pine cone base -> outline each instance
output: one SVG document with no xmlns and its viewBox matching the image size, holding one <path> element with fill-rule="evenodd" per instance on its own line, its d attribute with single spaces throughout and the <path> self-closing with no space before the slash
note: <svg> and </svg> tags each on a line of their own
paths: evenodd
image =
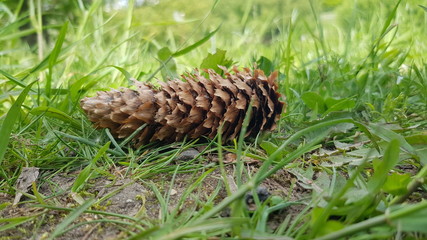
<svg viewBox="0 0 427 240">
<path fill-rule="evenodd" d="M 262 70 L 256 69 L 252 72 L 247 68 L 240 72 L 235 66 L 232 74 L 224 68 L 225 78 L 211 70 L 205 70 L 209 76 L 208 80 L 197 71 L 182 76 L 184 81 L 177 79 L 165 83 L 160 81 L 160 89 L 152 85 L 135 81 L 136 90 L 125 88 L 117 90 L 98 92 L 97 96 L 81 99 L 81 107 L 97 128 L 109 128 L 112 134 L 118 138 L 128 137 L 144 124 L 147 125 L 134 138 L 136 144 L 139 145 L 154 141 L 173 142 L 182 140 L 186 136 L 192 140 L 204 136 L 213 139 L 221 128 L 223 142 L 236 138 L 242 129 L 242 124 L 250 106 L 252 106 L 250 120 L 245 136 L 252 136 L 257 134 L 261 131 L 274 129 L 281 113 L 285 110 L 285 104 L 278 99 L 282 96 L 278 93 L 277 72 L 272 73 L 268 78 Z"/>
</svg>

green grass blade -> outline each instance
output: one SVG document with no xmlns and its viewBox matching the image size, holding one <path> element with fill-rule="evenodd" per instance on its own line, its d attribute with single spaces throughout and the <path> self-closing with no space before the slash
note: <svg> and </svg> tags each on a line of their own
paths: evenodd
<svg viewBox="0 0 427 240">
<path fill-rule="evenodd" d="M 403 136 L 396 133 L 377 124 L 372 124 L 368 126 L 368 127 L 372 134 L 373 134 L 379 137 L 388 142 L 390 142 L 394 139 L 398 140 L 402 149 L 411 154 L 416 155 L 416 152 L 414 148 L 407 142 Z"/>
<path fill-rule="evenodd" d="M 41 106 L 35 108 L 30 111 L 30 113 L 37 116 L 42 115 L 43 115 L 57 119 L 69 124 L 73 127 L 77 129 L 81 129 L 81 124 L 76 120 L 71 117 L 65 113 L 57 109 L 52 107 Z"/>
<path fill-rule="evenodd" d="M 28 73 L 21 79 L 24 80 L 30 76 L 32 74 L 45 69 L 48 67 L 50 55 L 49 53 L 45 58 L 32 68 L 28 71 Z M 75 42 L 65 47 L 61 50 L 61 53 L 64 54 L 69 51 L 83 41 L 90 35 L 87 35 L 86 37 Z"/>
<path fill-rule="evenodd" d="M 48 64 L 49 54 L 48 56 L 44 58 L 41 62 L 32 68 L 30 70 L 26 76 L 24 76 L 22 80 L 24 80 L 30 76 L 30 75 L 39 71 L 45 69 Z"/>
<path fill-rule="evenodd" d="M 155 226 L 139 233 L 127 239 L 128 240 L 136 240 L 145 239 L 149 236 L 152 235 L 157 232 L 161 229 L 162 229 L 159 225 Z"/>
<path fill-rule="evenodd" d="M 357 124 L 354 120 L 350 118 L 337 118 L 339 119 L 334 119 L 321 122 L 297 132 L 284 142 L 276 150 L 268 159 L 262 166 L 258 172 L 257 176 L 261 179 L 258 180 L 261 181 L 267 177 L 287 164 L 291 160 L 282 159 L 273 169 L 269 169 L 269 166 L 279 158 L 286 147 L 292 142 L 306 134 L 315 131 L 320 130 L 326 127 L 330 127 L 342 123 L 350 123 Z M 320 139 L 316 139 L 316 140 L 311 142 L 315 142 Z M 307 144 L 308 147 L 311 144 Z M 361 129 L 364 130 L 366 129 Z"/>
<path fill-rule="evenodd" d="M 221 25 L 219 25 L 216 29 L 208 34 L 200 40 L 193 44 L 183 49 L 172 54 L 172 57 L 178 57 L 183 55 L 195 49 L 207 41 L 213 36 L 214 36 L 219 29 L 220 29 Z"/>
<path fill-rule="evenodd" d="M 20 32 L 19 29 L 23 26 L 29 23 L 30 19 L 25 15 L 22 16 L 12 21 L 7 24 L 2 25 L 2 27 L 0 30 L 0 37 L 7 36 L 14 33 L 16 31 Z M 0 5 L 2 8 L 2 10 L 6 10 L 6 6 L 4 5 L 2 6 Z"/>
<path fill-rule="evenodd" d="M 52 51 L 49 57 L 49 63 L 48 61 L 49 66 L 49 69 L 53 69 L 51 68 L 55 65 L 61 51 L 62 46 L 64 42 L 66 34 L 68 27 L 69 22 L 67 21 L 62 27 L 59 33 L 58 38 Z"/>
<path fill-rule="evenodd" d="M 41 204 L 46 204 L 44 200 L 44 198 L 39 192 L 37 189 L 36 182 L 32 182 L 32 189 L 33 193 L 36 198 L 37 201 Z"/>
<path fill-rule="evenodd" d="M 85 138 L 75 136 L 58 131 L 54 130 L 53 132 L 56 134 L 81 142 L 93 147 L 100 148 L 101 146 L 97 144 L 92 141 Z M 116 156 L 124 156 L 122 153 L 111 149 L 107 149 L 107 152 Z"/>
<path fill-rule="evenodd" d="M 392 205 L 404 202 L 411 194 L 417 191 L 418 191 L 419 187 L 424 184 L 425 180 L 427 177 L 427 165 L 424 165 L 422 169 L 414 176 L 412 180 L 408 185 L 407 187 L 408 191 L 406 194 L 400 196 L 396 196 L 390 203 L 390 205 Z"/>
<path fill-rule="evenodd" d="M 22 216 L 24 217 L 6 218 L 0 218 L 0 223 L 10 222 L 6 224 L 1 226 L 0 227 L 0 233 L 3 231 L 10 229 L 12 229 L 19 225 L 29 221 L 33 219 L 35 217 L 33 216 Z"/>
<path fill-rule="evenodd" d="M 118 151 L 124 155 L 126 155 L 126 154 L 117 142 L 115 138 L 112 135 L 108 128 L 104 130 L 104 131 L 110 140 L 111 142 L 117 150 Z"/>
<path fill-rule="evenodd" d="M 252 99 L 247 108 L 247 110 L 246 115 L 243 121 L 241 129 L 239 136 L 237 147 L 236 166 L 236 183 L 239 188 L 242 184 L 243 178 L 242 180 L 243 168 L 243 163 L 242 159 L 243 149 L 243 143 L 247 130 L 247 128 L 249 124 L 253 109 L 253 101 Z"/>
<path fill-rule="evenodd" d="M 158 201 L 160 206 L 159 215 L 160 215 L 159 217 L 163 223 L 164 221 L 165 223 L 168 213 L 168 205 L 165 199 L 160 192 L 158 188 L 155 184 L 151 182 L 147 182 L 148 185 L 154 193 Z"/>
<path fill-rule="evenodd" d="M 230 184 L 228 179 L 227 178 L 227 174 L 224 165 L 223 151 L 222 140 L 222 125 L 220 125 L 218 131 L 217 138 L 217 142 L 218 150 L 217 150 L 219 166 L 222 178 L 222 181 L 224 181 L 224 185 L 228 196 L 230 196 L 232 193 L 230 188 Z"/>
<path fill-rule="evenodd" d="M 52 51 L 49 56 L 48 63 L 48 72 L 46 80 L 46 84 L 45 89 L 47 98 L 48 96 L 49 98 L 51 94 L 52 82 L 52 74 L 54 65 L 55 65 L 61 51 L 62 46 L 64 42 L 66 33 L 68 28 L 68 22 L 66 22 L 62 27 L 59 34 L 58 38 Z"/>
<path fill-rule="evenodd" d="M 385 23 L 381 32 L 381 38 L 383 38 L 385 34 L 386 34 L 391 30 L 390 27 L 392 21 L 395 17 L 397 13 L 397 10 L 402 0 L 399 0 L 396 4 L 392 11 L 388 16 L 388 17 Z"/>
<path fill-rule="evenodd" d="M 25 88 L 27 85 L 18 79 L 14 77 L 8 73 L 0 69 L 0 74 L 4 75 L 7 78 L 12 82 L 15 83 L 15 84 Z"/>
<path fill-rule="evenodd" d="M 314 239 L 317 240 L 328 240 L 341 239 L 351 235 L 355 233 L 361 232 L 380 225 L 383 225 L 392 221 L 396 221 L 401 218 L 415 214 L 420 211 L 427 208 L 427 201 L 422 201 L 422 202 L 404 207 L 398 210 L 390 212 L 386 212 L 385 214 L 377 216 L 355 224 L 345 227 L 345 228 L 327 235 Z"/>
<path fill-rule="evenodd" d="M 36 30 L 34 29 L 26 29 L 28 30 L 24 30 L 7 35 L 1 36 L 0 38 L 0 42 L 8 41 L 22 37 L 23 37 L 27 36 L 36 32 Z"/>
<path fill-rule="evenodd" d="M 72 192 L 77 192 L 82 189 L 87 181 L 90 177 L 97 160 L 103 156 L 109 148 L 111 142 L 107 142 L 97 153 L 91 161 L 89 165 L 84 168 L 80 173 L 76 179 L 71 189 Z"/>
<path fill-rule="evenodd" d="M 85 210 L 84 212 L 86 213 L 102 215 L 103 216 L 108 216 L 112 217 L 125 219 L 129 220 L 133 222 L 139 222 L 139 220 L 130 216 L 116 213 L 111 212 L 107 212 L 94 210 Z M 33 207 L 43 208 L 55 210 L 60 211 L 64 211 L 71 212 L 75 209 L 70 208 L 54 206 L 50 205 L 40 204 L 35 204 L 37 205 L 33 205 Z M 1 218 L 0 220 L 1 222 Z"/>
<path fill-rule="evenodd" d="M 387 177 L 390 170 L 397 164 L 399 160 L 399 156 L 400 148 L 399 140 L 395 139 L 392 139 L 388 145 L 385 151 L 384 156 L 382 160 L 374 173 L 374 174 L 368 183 L 368 190 L 373 194 L 374 194 L 378 193 L 386 180 Z"/>
<path fill-rule="evenodd" d="M 2 162 L 4 155 L 6 152 L 10 138 L 11 133 L 14 125 L 20 115 L 20 111 L 21 105 L 22 105 L 32 86 L 36 81 L 34 81 L 25 88 L 19 96 L 8 112 L 0 128 L 0 166 Z"/>
<path fill-rule="evenodd" d="M 213 219 L 204 221 L 203 223 L 195 224 L 191 226 L 179 228 L 170 233 L 166 235 L 161 237 L 161 239 L 168 240 L 176 239 L 180 239 L 192 233 L 198 233 L 208 231 L 223 229 L 231 228 L 233 226 L 239 226 L 244 224 L 247 223 L 248 219 L 244 218 L 221 218 L 219 219 Z"/>
<path fill-rule="evenodd" d="M 121 72 L 129 82 L 130 84 L 131 82 L 132 77 L 130 73 L 128 72 L 123 68 L 118 66 L 113 65 L 109 65 L 105 67 L 111 67 L 115 68 Z"/>
<path fill-rule="evenodd" d="M 57 225 L 51 236 L 47 239 L 52 240 L 59 236 L 63 234 L 67 227 L 91 206 L 95 201 L 96 200 L 92 199 L 87 201 L 80 206 L 73 210 L 61 223 Z"/>
<path fill-rule="evenodd" d="M 128 143 L 139 133 L 148 125 L 145 123 L 139 127 L 129 136 L 122 141 L 119 145 L 119 147 L 122 147 Z"/>
</svg>

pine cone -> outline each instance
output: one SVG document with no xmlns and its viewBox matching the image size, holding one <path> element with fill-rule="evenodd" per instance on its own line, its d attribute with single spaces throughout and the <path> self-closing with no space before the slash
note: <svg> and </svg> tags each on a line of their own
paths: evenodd
<svg viewBox="0 0 427 240">
<path fill-rule="evenodd" d="M 191 140 L 202 136 L 214 138 L 218 132 L 220 125 L 222 125 L 222 137 L 224 141 L 234 139 L 239 133 L 249 105 L 252 100 L 252 111 L 249 124 L 247 129 L 246 136 L 254 136 L 260 131 L 274 129 L 285 104 L 278 99 L 281 95 L 277 92 L 278 86 L 276 82 L 277 72 L 273 73 L 267 78 L 262 70 L 257 69 L 252 72 L 247 68 L 240 72 L 235 66 L 231 74 L 224 67 L 225 79 L 212 70 L 205 70 L 209 76 L 208 80 L 196 70 L 193 74 L 182 75 L 183 81 L 176 79 L 166 83 L 160 82 L 161 87 L 157 88 L 148 84 L 135 81 L 138 90 L 126 89 L 98 92 L 96 97 L 81 99 L 81 106 L 88 116 L 97 128 L 108 128 L 115 137 L 124 138 L 130 135 L 142 125 L 147 124 L 134 138 L 136 144 L 139 145 L 158 140 L 166 142 L 180 141 L 187 135 Z"/>
</svg>

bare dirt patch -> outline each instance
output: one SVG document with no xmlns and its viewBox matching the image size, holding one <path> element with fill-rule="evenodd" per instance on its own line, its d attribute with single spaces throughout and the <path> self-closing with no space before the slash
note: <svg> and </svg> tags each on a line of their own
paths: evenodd
<svg viewBox="0 0 427 240">
<path fill-rule="evenodd" d="M 102 177 L 90 180 L 86 189 L 81 195 L 86 199 L 93 198 L 99 201 L 92 206 L 91 210 L 117 214 L 130 217 L 139 220 L 137 222 L 117 216 L 105 215 L 93 213 L 85 213 L 79 216 L 71 225 L 71 229 L 56 239 L 120 239 L 128 236 L 127 231 L 137 231 L 141 226 L 146 229 L 161 222 L 160 220 L 165 213 L 161 209 L 161 204 L 153 188 L 157 190 L 167 200 L 167 211 L 171 212 L 177 210 L 178 215 L 204 208 L 203 203 L 213 195 L 220 184 L 220 189 L 213 202 L 217 204 L 227 196 L 219 169 L 217 169 L 208 175 L 202 182 L 190 192 L 188 190 L 203 173 L 190 173 L 178 174 L 173 178 L 171 174 L 160 174 L 148 180 L 125 178 L 110 179 L 106 177 Z M 0 218 L 37 216 L 31 220 L 16 227 L 2 232 L 1 239 L 42 239 L 51 235 L 62 221 L 67 217 L 71 210 L 79 205 L 72 196 L 70 190 L 77 174 L 58 174 L 53 177 L 42 182 L 39 189 L 39 193 L 46 197 L 45 201 L 47 205 L 69 209 L 54 209 L 38 206 L 36 201 L 24 197 L 17 206 L 9 205 L 0 212 Z M 276 174 L 265 180 L 262 184 L 271 196 L 278 196 L 289 201 L 296 201 L 306 198 L 311 193 L 295 184 L 296 178 L 284 170 L 280 170 Z M 287 215 L 296 216 L 305 205 L 294 205 L 270 215 L 268 226 L 273 230 L 277 228 Z M 0 198 L 0 203 L 12 203 L 14 196 L 2 194 Z M 229 176 L 234 176 L 234 164 L 226 165 L 226 171 Z M 248 166 L 249 171 L 257 172 L 257 166 Z M 116 221 L 123 221 L 126 225 L 115 222 Z M 222 217 L 228 213 L 221 213 Z"/>
</svg>

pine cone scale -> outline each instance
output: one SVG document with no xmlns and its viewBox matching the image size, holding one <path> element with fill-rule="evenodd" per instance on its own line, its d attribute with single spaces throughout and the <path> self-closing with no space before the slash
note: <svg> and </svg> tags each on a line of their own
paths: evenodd
<svg viewBox="0 0 427 240">
<path fill-rule="evenodd" d="M 138 145 L 158 140 L 168 142 L 182 140 L 186 135 L 191 138 L 197 138 L 203 136 L 211 138 L 216 137 L 220 128 L 224 141 L 230 140 L 236 137 L 241 130 L 243 121 L 247 114 L 248 107 L 252 108 L 249 124 L 245 136 L 255 135 L 261 131 L 274 129 L 282 111 L 286 105 L 278 99 L 282 96 L 277 92 L 278 87 L 276 82 L 277 76 L 276 72 L 267 77 L 262 71 L 257 69 L 252 72 L 246 67 L 241 72 L 237 68 L 233 69 L 234 73 L 227 72 L 223 67 L 225 73 L 223 77 L 212 70 L 205 70 L 210 79 L 207 79 L 197 71 L 181 77 L 186 81 L 173 80 L 166 83 L 160 83 L 161 89 L 156 89 L 152 85 L 136 82 L 137 89 L 133 90 L 125 88 L 119 91 L 115 90 L 108 92 L 99 92 L 96 97 L 82 99 L 81 104 L 82 108 L 87 114 L 90 121 L 94 122 L 97 128 L 109 128 L 113 135 L 119 138 L 124 138 L 132 134 L 143 124 L 148 125 L 137 134 L 134 140 Z"/>
</svg>

